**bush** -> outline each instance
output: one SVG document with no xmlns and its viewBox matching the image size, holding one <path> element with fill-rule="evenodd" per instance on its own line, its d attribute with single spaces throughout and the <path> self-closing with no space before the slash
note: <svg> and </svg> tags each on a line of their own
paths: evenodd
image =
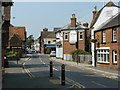
<svg viewBox="0 0 120 90">
<path fill-rule="evenodd" d="M 87 55 L 91 53 L 81 50 L 74 50 L 76 51 L 72 51 L 70 54 L 72 55 L 72 57 L 74 61 L 77 56 L 78 53 L 78 55 L 82 54 Z"/>
<path fill-rule="evenodd" d="M 11 51 L 10 52 L 6 52 L 5 55 L 7 58 L 19 58 L 20 56 L 19 52 L 15 52 Z"/>
</svg>

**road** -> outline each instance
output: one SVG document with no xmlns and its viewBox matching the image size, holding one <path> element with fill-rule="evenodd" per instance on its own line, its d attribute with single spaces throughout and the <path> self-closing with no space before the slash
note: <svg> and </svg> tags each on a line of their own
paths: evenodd
<svg viewBox="0 0 120 90">
<path fill-rule="evenodd" d="M 70 84 L 69 88 L 75 88 L 75 87 L 79 88 L 83 87 L 81 88 L 118 88 L 118 81 L 116 80 L 111 79 L 107 78 L 104 77 L 95 72 L 93 72 L 89 70 L 87 70 L 83 68 L 79 68 L 65 64 L 65 67 L 66 83 L 69 83 Z M 36 81 L 35 79 L 34 83 L 38 83 L 39 78 L 48 78 L 49 76 L 49 67 L 50 57 L 45 55 L 35 54 L 30 54 L 32 55 L 30 59 L 23 62 L 22 63 L 23 68 L 24 70 L 24 74 L 25 72 L 27 76 L 32 78 L 36 77 Z M 54 73 L 53 77 L 57 78 L 58 79 L 62 78 L 61 77 L 61 67 L 62 63 L 54 61 L 53 62 L 53 67 Z M 30 82 L 28 79 L 28 83 L 30 84 Z M 2 85 L 5 87 L 6 87 L 6 85 Z M 29 86 L 25 85 L 27 86 L 25 87 L 31 87 Z M 59 82 L 55 82 L 53 83 L 57 83 Z M 24 83 L 24 78 L 23 81 Z M 44 84 L 44 79 L 43 82 Z M 65 86 L 64 88 L 66 88 Z"/>
<path fill-rule="evenodd" d="M 118 81 L 106 78 L 101 76 L 96 73 L 86 70 L 82 68 L 82 69 L 74 67 L 74 66 L 65 65 L 66 67 L 66 77 L 74 81 L 79 83 L 85 87 L 86 88 L 117 88 L 118 86 Z M 55 75 L 59 77 L 60 77 L 60 72 L 61 68 L 60 70 L 61 63 L 53 61 L 55 62 L 53 62 L 54 64 L 54 72 L 55 70 L 54 75 Z M 48 64 L 49 63 L 49 59 L 48 58 L 50 57 L 40 55 L 39 57 L 40 61 L 44 64 Z"/>
</svg>

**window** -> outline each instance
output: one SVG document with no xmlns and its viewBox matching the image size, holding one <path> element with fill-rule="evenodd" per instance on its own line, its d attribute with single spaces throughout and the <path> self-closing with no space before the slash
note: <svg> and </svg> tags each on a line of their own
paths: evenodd
<svg viewBox="0 0 120 90">
<path fill-rule="evenodd" d="M 68 40 L 68 33 L 64 33 L 64 40 Z"/>
<path fill-rule="evenodd" d="M 113 41 L 117 41 L 117 32 L 115 28 L 112 30 Z"/>
<path fill-rule="evenodd" d="M 107 49 L 105 50 L 97 50 L 97 62 L 104 63 L 109 63 L 109 50 Z"/>
<path fill-rule="evenodd" d="M 83 33 L 81 31 L 79 34 L 79 39 L 82 40 L 83 40 Z"/>
<path fill-rule="evenodd" d="M 117 51 L 113 50 L 113 63 L 117 63 Z"/>
<path fill-rule="evenodd" d="M 52 43 L 50 42 L 52 41 L 48 41 L 48 44 Z"/>
<path fill-rule="evenodd" d="M 56 40 L 53 40 L 53 42 L 56 42 Z"/>
<path fill-rule="evenodd" d="M 107 42 L 106 41 L 106 32 L 104 30 L 102 35 L 103 35 L 102 39 L 103 37 L 103 43 Z"/>
</svg>

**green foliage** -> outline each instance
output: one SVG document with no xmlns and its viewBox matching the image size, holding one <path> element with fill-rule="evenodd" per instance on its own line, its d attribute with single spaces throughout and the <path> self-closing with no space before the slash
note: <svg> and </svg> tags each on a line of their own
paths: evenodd
<svg viewBox="0 0 120 90">
<path fill-rule="evenodd" d="M 74 50 L 76 51 L 72 51 L 70 54 L 72 55 L 72 57 L 74 61 L 77 56 L 78 55 L 82 54 L 80 55 L 84 54 L 82 55 L 87 55 L 91 53 L 81 50 Z"/>
<path fill-rule="evenodd" d="M 26 43 L 27 47 L 31 49 L 31 45 L 34 43 L 34 39 L 33 35 L 31 35 L 27 38 Z"/>
<path fill-rule="evenodd" d="M 19 52 L 15 52 L 11 51 L 10 52 L 6 52 L 5 55 L 6 57 L 11 58 L 16 57 L 16 58 L 20 57 L 20 56 Z"/>
</svg>

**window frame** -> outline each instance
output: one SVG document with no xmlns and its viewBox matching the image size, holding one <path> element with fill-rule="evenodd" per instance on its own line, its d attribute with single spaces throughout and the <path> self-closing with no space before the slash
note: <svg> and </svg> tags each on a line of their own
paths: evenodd
<svg viewBox="0 0 120 90">
<path fill-rule="evenodd" d="M 104 30 L 102 33 L 102 42 L 105 43 L 106 43 L 106 32 Z"/>
<path fill-rule="evenodd" d="M 68 32 L 65 32 L 64 35 L 64 40 L 67 40 L 68 40 Z M 67 39 L 66 39 L 66 35 L 67 35 Z"/>
<path fill-rule="evenodd" d="M 115 60 L 115 55 L 117 57 L 117 51 L 115 50 L 112 51 L 112 55 L 113 63 L 116 64 L 117 64 L 117 60 Z M 117 59 L 118 58 L 116 58 L 116 59 Z"/>
<path fill-rule="evenodd" d="M 97 52 L 97 62 L 100 63 L 110 63 L 109 53 L 109 49 L 98 49 Z M 98 57 L 99 55 L 99 59 Z M 105 58 L 106 58 L 106 59 L 105 60 Z"/>
<path fill-rule="evenodd" d="M 115 42 L 117 41 L 117 30 L 118 29 L 114 28 L 112 30 L 112 41 Z M 116 32 L 116 37 L 115 35 Z"/>
<path fill-rule="evenodd" d="M 83 36 L 83 32 L 79 32 L 79 40 L 83 40 Z M 80 36 L 82 35 L 82 39 Z M 82 33 L 82 34 L 81 34 L 81 33 Z"/>
</svg>

